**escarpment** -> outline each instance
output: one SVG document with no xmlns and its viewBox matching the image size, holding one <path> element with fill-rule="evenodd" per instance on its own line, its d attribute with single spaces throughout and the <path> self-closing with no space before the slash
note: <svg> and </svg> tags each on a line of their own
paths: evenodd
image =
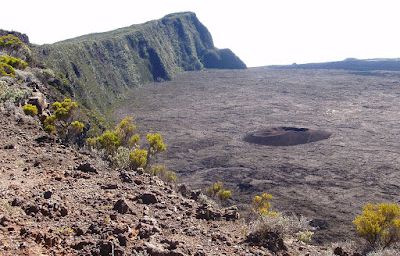
<svg viewBox="0 0 400 256">
<path fill-rule="evenodd" d="M 103 111 L 114 101 L 122 96 L 126 89 L 140 85 L 147 82 L 169 80 L 178 72 L 185 71 L 200 70 L 204 68 L 246 68 L 245 64 L 231 51 L 227 49 L 220 50 L 214 47 L 212 37 L 209 31 L 198 19 L 194 13 L 187 12 L 168 15 L 161 19 L 108 32 L 87 35 L 49 45 L 36 46 L 34 51 L 37 57 L 46 65 L 65 77 L 71 83 L 73 95 L 88 107 Z"/>
</svg>

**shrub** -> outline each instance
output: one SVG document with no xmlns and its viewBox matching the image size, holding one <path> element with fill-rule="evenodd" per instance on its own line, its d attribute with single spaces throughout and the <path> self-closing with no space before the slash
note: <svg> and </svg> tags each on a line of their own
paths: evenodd
<svg viewBox="0 0 400 256">
<path fill-rule="evenodd" d="M 166 150 L 166 144 L 165 144 L 161 135 L 162 134 L 157 133 L 151 134 L 153 133 L 150 133 L 146 135 L 146 138 L 149 144 L 149 153 L 154 154 L 161 152 Z"/>
<path fill-rule="evenodd" d="M 57 130 L 55 124 L 56 120 L 56 116 L 54 115 L 50 115 L 46 117 L 43 122 L 43 127 L 44 129 L 47 133 L 55 135 L 57 132 Z"/>
<path fill-rule="evenodd" d="M 67 121 L 72 117 L 74 110 L 78 108 L 78 103 L 74 101 L 73 102 L 70 98 L 66 98 L 61 102 L 54 102 L 52 105 L 52 106 L 54 110 L 54 114 L 58 120 Z"/>
<path fill-rule="evenodd" d="M 129 166 L 129 161 L 130 149 L 125 147 L 119 147 L 116 151 L 112 158 L 112 162 L 115 167 L 122 169 L 127 169 Z"/>
<path fill-rule="evenodd" d="M 207 194 L 211 197 L 213 198 L 217 197 L 221 202 L 225 202 L 226 201 L 232 197 L 232 192 L 229 190 L 224 189 L 223 183 L 221 182 L 216 182 L 210 186 L 207 190 Z"/>
<path fill-rule="evenodd" d="M 298 240 L 303 242 L 306 243 L 310 243 L 312 239 L 312 237 L 314 234 L 314 232 L 307 230 L 305 231 L 299 231 L 296 235 Z"/>
<path fill-rule="evenodd" d="M 119 124 L 116 126 L 115 130 L 118 135 L 120 140 L 123 145 L 127 145 L 128 144 L 136 129 L 136 127 L 133 122 L 133 117 L 128 116 L 121 120 Z"/>
<path fill-rule="evenodd" d="M 298 217 L 294 215 L 290 216 L 286 216 L 279 214 L 274 216 L 267 215 L 260 215 L 259 218 L 250 225 L 250 232 L 247 237 L 247 241 L 251 243 L 263 246 L 275 252 L 281 250 L 285 249 L 283 242 L 284 238 L 288 237 L 292 237 L 294 234 L 298 239 L 301 234 L 305 234 L 311 238 L 313 232 L 309 232 L 310 227 L 308 219 L 302 217 Z"/>
<path fill-rule="evenodd" d="M 0 39 L 0 51 L 1 51 L 9 55 L 12 55 L 17 57 L 22 58 L 25 60 L 31 60 L 32 56 L 31 50 L 29 48 L 26 44 L 17 37 L 11 34 L 7 34 L 9 35 L 1 36 Z"/>
<path fill-rule="evenodd" d="M 48 124 L 50 125 L 46 125 L 45 124 L 44 129 L 47 133 L 55 135 L 57 131 L 56 127 L 55 126 L 55 125 Z"/>
<path fill-rule="evenodd" d="M 128 146 L 132 148 L 135 147 L 137 147 L 139 143 L 140 139 L 140 135 L 139 134 L 135 134 L 131 136 L 128 142 Z"/>
<path fill-rule="evenodd" d="M 395 243 L 399 242 L 400 238 L 400 205 L 395 203 L 382 203 L 378 204 L 366 204 L 363 209 L 362 213 L 355 218 L 353 222 L 356 228 L 358 234 L 363 238 L 374 248 L 381 246 L 384 248 L 386 248 Z"/>
<path fill-rule="evenodd" d="M 218 197 L 221 201 L 225 201 L 231 198 L 232 196 L 232 192 L 229 190 L 222 190 L 220 191 L 219 191 L 217 195 L 218 195 Z"/>
<path fill-rule="evenodd" d="M 89 147 L 90 148 L 94 148 L 98 147 L 97 142 L 98 142 L 97 137 L 91 137 L 86 139 L 86 143 Z"/>
<path fill-rule="evenodd" d="M 87 139 L 87 144 L 92 148 L 104 149 L 108 156 L 113 156 L 119 147 L 124 147 L 132 150 L 127 160 L 130 164 L 128 165 L 133 169 L 142 168 L 147 169 L 151 158 L 158 153 L 166 150 L 166 146 L 161 135 L 158 133 L 150 133 L 146 136 L 148 144 L 147 150 L 140 148 L 140 134 L 135 134 L 136 126 L 133 122 L 133 117 L 126 117 L 117 124 L 113 130 L 108 130 L 99 136 Z M 170 180 L 176 180 L 176 175 L 172 172 L 165 172 L 165 179 Z M 114 161 L 112 158 L 108 160 Z"/>
<path fill-rule="evenodd" d="M 45 131 L 51 134 L 57 134 L 60 138 L 66 142 L 73 142 L 80 143 L 78 142 L 84 138 L 80 136 L 84 130 L 84 125 L 81 121 L 73 120 L 75 115 L 75 111 L 78 107 L 78 102 L 73 101 L 69 98 L 65 98 L 62 102 L 53 102 L 52 107 L 53 113 L 45 118 L 43 121 L 43 127 Z"/>
<path fill-rule="evenodd" d="M 120 138 L 116 132 L 108 130 L 98 137 L 97 138 L 97 142 L 100 148 L 105 150 L 108 155 L 114 155 L 115 151 L 121 146 L 121 142 Z"/>
<path fill-rule="evenodd" d="M 0 49 L 4 48 L 8 48 L 16 50 L 17 49 L 23 46 L 24 44 L 19 38 L 11 34 L 7 34 L 9 35 L 1 36 L 0 39 Z"/>
<path fill-rule="evenodd" d="M 78 121 L 75 121 L 71 122 L 71 123 L 69 127 L 70 131 L 74 134 L 78 134 L 83 132 L 84 126 L 84 124 L 82 122 Z"/>
<path fill-rule="evenodd" d="M 15 69 L 11 66 L 5 63 L 1 62 L 0 63 L 0 76 L 6 76 L 15 77 Z"/>
<path fill-rule="evenodd" d="M 134 149 L 129 155 L 129 161 L 131 168 L 135 170 L 139 168 L 144 168 L 147 164 L 148 151 L 143 149 Z"/>
<path fill-rule="evenodd" d="M 158 176 L 159 175 L 162 173 L 166 172 L 167 169 L 165 165 L 155 165 L 150 168 L 149 173 L 154 176 Z"/>
<path fill-rule="evenodd" d="M 32 116 L 36 116 L 38 114 L 38 110 L 37 106 L 31 104 L 27 104 L 23 106 L 23 110 L 26 115 Z"/>
<path fill-rule="evenodd" d="M 0 81 L 0 103 L 4 102 L 9 101 L 13 103 L 21 103 L 25 101 L 31 94 L 32 90 L 29 88 L 17 88 L 14 86 L 10 86 L 4 81 Z"/>
<path fill-rule="evenodd" d="M 24 61 L 19 58 L 13 57 L 6 55 L 2 55 L 4 56 L 0 56 L 0 63 L 4 63 L 9 65 L 13 67 L 14 68 L 23 70 L 24 69 L 28 66 L 27 62 Z"/>
<path fill-rule="evenodd" d="M 162 177 L 161 175 L 161 179 L 167 182 L 174 183 L 176 183 L 178 179 L 178 178 L 175 172 L 168 170 Z"/>
<path fill-rule="evenodd" d="M 221 182 L 216 182 L 210 186 L 207 190 L 207 194 L 211 197 L 215 197 L 216 194 L 217 196 L 217 193 L 223 189 L 223 183 Z"/>
<path fill-rule="evenodd" d="M 113 156 L 118 148 L 122 146 L 127 147 L 136 147 L 141 137 L 137 134 L 133 134 L 137 127 L 133 123 L 133 117 L 127 117 L 120 121 L 120 123 L 112 130 L 107 130 L 97 137 L 87 139 L 87 144 L 92 148 L 96 147 L 100 149 L 104 149 L 107 154 Z"/>
<path fill-rule="evenodd" d="M 253 209 L 256 213 L 262 216 L 266 216 L 270 215 L 273 216 L 278 214 L 277 212 L 273 211 L 271 211 L 271 205 L 270 201 L 273 197 L 272 195 L 264 192 L 260 195 L 258 195 L 254 196 L 252 203 Z"/>
<path fill-rule="evenodd" d="M 149 173 L 154 176 L 157 176 L 162 180 L 166 182 L 172 183 L 176 183 L 177 181 L 177 177 L 176 173 L 170 170 L 164 165 L 155 165 L 150 168 Z"/>
</svg>

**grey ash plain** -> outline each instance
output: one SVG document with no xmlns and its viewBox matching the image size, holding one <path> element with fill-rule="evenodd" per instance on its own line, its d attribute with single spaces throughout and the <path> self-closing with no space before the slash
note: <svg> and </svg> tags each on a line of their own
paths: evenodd
<svg viewBox="0 0 400 256">
<path fill-rule="evenodd" d="M 399 201 L 400 197 L 400 72 L 351 72 L 336 70 L 308 70 L 292 69 L 253 68 L 245 70 L 214 70 L 181 73 L 173 81 L 149 84 L 132 91 L 127 99 L 116 112 L 116 116 L 134 115 L 138 124 L 143 131 L 158 131 L 163 134 L 169 147 L 167 152 L 159 160 L 178 172 L 181 181 L 195 188 L 203 188 L 216 181 L 222 181 L 234 191 L 234 200 L 243 206 L 257 193 L 264 191 L 274 194 L 273 207 L 284 212 L 300 214 L 310 218 L 326 221 L 328 228 L 316 231 L 315 242 L 320 243 L 353 238 L 352 220 L 361 210 L 362 205 L 368 202 Z M 246 133 L 269 127 L 299 127 L 327 131 L 333 133 L 328 139 L 306 144 L 279 147 L 251 144 L 242 140 Z"/>
</svg>

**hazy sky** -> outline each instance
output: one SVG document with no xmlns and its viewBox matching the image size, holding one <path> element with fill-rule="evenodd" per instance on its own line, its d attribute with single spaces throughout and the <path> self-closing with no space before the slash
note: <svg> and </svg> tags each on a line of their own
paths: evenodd
<svg viewBox="0 0 400 256">
<path fill-rule="evenodd" d="M 40 44 L 53 42 L 89 33 L 106 31 L 159 18 L 169 13 L 184 11 L 192 11 L 196 13 L 201 22 L 207 26 L 213 36 L 215 45 L 220 48 L 230 48 L 249 66 L 258 66 L 270 64 L 285 64 L 339 60 L 349 57 L 364 58 L 387 57 L 400 57 L 400 1 L 395 0 L 245 0 L 119 0 L 17 0 L 14 8 L 2 9 L 0 28 L 17 30 L 28 34 L 32 42 Z M 0 0 L 0 6 L 9 6 L 15 3 L 6 0 Z"/>
</svg>

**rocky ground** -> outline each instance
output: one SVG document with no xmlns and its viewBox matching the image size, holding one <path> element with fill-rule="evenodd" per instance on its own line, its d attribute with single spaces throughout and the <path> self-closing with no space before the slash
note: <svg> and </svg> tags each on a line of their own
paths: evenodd
<svg viewBox="0 0 400 256">
<path fill-rule="evenodd" d="M 251 246 L 244 242 L 248 231 L 247 223 L 239 219 L 235 208 L 218 209 L 199 200 L 199 194 L 180 186 L 180 192 L 176 192 L 176 187 L 149 175 L 117 170 L 109 167 L 108 163 L 93 155 L 58 143 L 41 130 L 37 120 L 23 115 L 19 109 L 9 106 L 0 111 L 0 255 L 167 255 L 273 255 L 266 248 L 255 246 Z M 320 255 L 328 253 L 327 248 L 315 248 L 293 240 L 286 242 L 288 249 L 277 255 Z"/>
<path fill-rule="evenodd" d="M 274 195 L 273 207 L 284 212 L 292 212 L 314 219 L 319 230 L 314 237 L 314 242 L 323 243 L 356 237 L 352 221 L 366 202 L 398 202 L 400 198 L 400 166 L 398 134 L 400 134 L 400 104 L 398 98 L 400 91 L 400 72 L 349 72 L 337 70 L 286 70 L 259 68 L 239 71 L 226 70 L 216 71 L 190 72 L 182 74 L 172 81 L 154 84 L 134 90 L 127 101 L 116 111 L 117 116 L 134 115 L 142 128 L 161 132 L 166 139 L 169 146 L 163 162 L 179 173 L 180 179 L 196 188 L 203 188 L 218 180 L 234 191 L 234 199 L 246 206 L 256 193 L 266 191 Z M 300 145 L 276 147 L 252 144 L 243 141 L 243 137 L 250 132 L 262 130 L 270 127 L 295 127 L 326 131 L 332 134 L 328 139 Z"/>
</svg>

